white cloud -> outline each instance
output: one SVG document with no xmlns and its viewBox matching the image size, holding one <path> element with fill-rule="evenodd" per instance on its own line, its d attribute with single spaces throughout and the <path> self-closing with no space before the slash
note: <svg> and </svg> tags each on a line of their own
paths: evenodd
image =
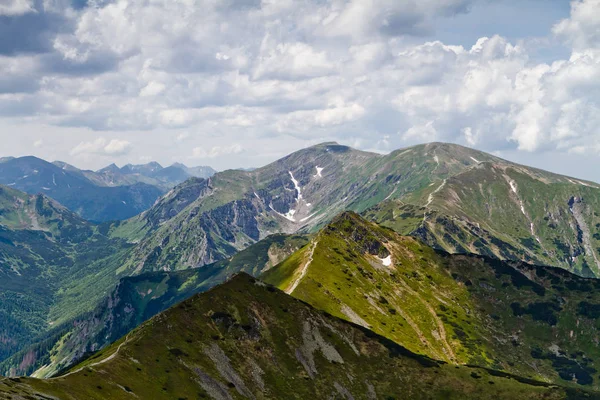
<svg viewBox="0 0 600 400">
<path fill-rule="evenodd" d="M 75 156 L 80 155 L 91 154 L 107 156 L 120 156 L 129 153 L 132 149 L 132 144 L 126 140 L 114 139 L 109 141 L 104 138 L 97 138 L 96 140 L 88 142 L 81 142 L 71 150 L 70 154 Z"/>
<path fill-rule="evenodd" d="M 600 0 L 573 0 L 571 3 L 571 13 L 570 17 L 563 20 L 556 24 L 553 29 L 554 34 L 563 39 L 577 49 L 600 48 L 600 18 L 598 18 L 600 7 Z"/>
<path fill-rule="evenodd" d="M 33 143 L 34 148 L 35 147 L 36 148 L 40 148 L 44 145 L 44 141 L 41 139 L 39 139 L 37 140 Z"/>
<path fill-rule="evenodd" d="M 238 154 L 244 151 L 243 150 L 242 146 L 238 144 L 234 144 L 229 146 L 215 146 L 207 150 L 203 147 L 197 147 L 193 148 L 192 153 L 192 158 L 199 159 L 211 158 L 215 158 L 220 157 L 225 155 Z"/>
<path fill-rule="evenodd" d="M 261 47 L 261 51 L 253 75 L 254 79 L 270 79 L 293 80 L 310 78 L 329 75 L 335 71 L 336 65 L 329 60 L 326 51 L 317 51 L 309 45 L 301 42 L 277 44 L 267 35 L 263 40 Z"/>
<path fill-rule="evenodd" d="M 306 0 L 306 1 L 114 0 L 78 10 L 61 11 L 69 22 L 51 40 L 50 54 L 38 55 L 28 53 L 0 57 L 0 116 L 24 123 L 32 121 L 54 127 L 85 127 L 119 139 L 78 140 L 61 145 L 73 155 L 169 154 L 169 160 L 178 156 L 183 144 L 166 148 L 165 142 L 183 143 L 193 157 L 216 159 L 222 155 L 264 153 L 264 142 L 302 145 L 322 140 L 346 141 L 372 148 L 391 148 L 426 140 L 454 141 L 488 150 L 595 152 L 600 142 L 600 21 L 593 12 L 600 9 L 600 0 L 574 0 L 570 17 L 557 22 L 548 39 L 555 36 L 571 50 L 571 56 L 551 62 L 534 62 L 535 47 L 529 42 L 491 35 L 461 46 L 419 36 L 429 34 L 444 17 L 468 12 L 471 0 Z M 131 131 L 145 131 L 145 141 L 137 141 L 135 150 L 128 140 Z"/>
<path fill-rule="evenodd" d="M 33 12 L 36 12 L 32 0 L 0 0 L 0 16 L 4 15 L 7 16 L 17 16 Z"/>
<path fill-rule="evenodd" d="M 183 142 L 190 138 L 190 136 L 189 132 L 182 132 L 176 136 L 175 141 L 179 143 L 182 142 Z"/>
</svg>

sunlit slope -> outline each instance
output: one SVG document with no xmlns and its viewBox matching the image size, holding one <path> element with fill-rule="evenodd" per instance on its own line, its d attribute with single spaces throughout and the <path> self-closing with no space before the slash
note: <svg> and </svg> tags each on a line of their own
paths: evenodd
<svg viewBox="0 0 600 400">
<path fill-rule="evenodd" d="M 297 298 L 336 316 L 361 325 L 406 347 L 412 351 L 455 364 L 474 364 L 551 382 L 599 387 L 600 351 L 595 343 L 599 337 L 600 281 L 582 278 L 557 268 L 537 267 L 519 263 L 507 264 L 490 258 L 448 254 L 436 251 L 413 238 L 400 236 L 391 230 L 377 226 L 352 213 L 344 213 L 317 234 L 309 244 L 282 263 L 264 274 L 261 278 Z"/>
</svg>

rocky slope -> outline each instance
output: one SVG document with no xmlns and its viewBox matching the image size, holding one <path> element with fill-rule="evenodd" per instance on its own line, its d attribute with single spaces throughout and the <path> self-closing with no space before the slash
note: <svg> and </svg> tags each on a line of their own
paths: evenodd
<svg viewBox="0 0 600 400">
<path fill-rule="evenodd" d="M 204 294 L 194 297 L 155 317 L 110 347 L 58 378 L 46 381 L 29 378 L 0 380 L 0 396 L 30 398 L 123 399 L 128 398 L 178 399 L 193 398 L 227 399 L 388 398 L 451 399 L 455 398 L 532 399 L 599 398 L 595 394 L 549 385 L 483 369 L 451 366 L 413 353 L 363 328 L 329 316 L 246 275 L 240 275 L 227 283 Z"/>
<path fill-rule="evenodd" d="M 328 222 L 336 214 L 345 210 L 364 212 L 369 218 L 406 234 L 419 237 L 434 247 L 457 253 L 472 252 L 509 260 L 519 260 L 544 265 L 555 265 L 585 276 L 594 276 L 599 273 L 600 257 L 600 185 L 517 165 L 485 153 L 455 145 L 436 143 L 417 146 L 383 155 L 363 152 L 333 143 L 326 143 L 299 151 L 262 168 L 251 171 L 232 170 L 219 173 L 209 179 L 186 182 L 169 193 L 150 210 L 120 225 L 112 234 L 139 242 L 124 268 L 135 273 L 153 270 L 176 270 L 203 265 L 225 258 L 273 233 L 313 232 Z"/>
<path fill-rule="evenodd" d="M 262 168 L 251 171 L 232 170 L 219 173 L 207 180 L 194 183 L 196 190 L 190 191 L 188 183 L 176 188 L 150 210 L 120 226 L 114 235 L 136 237 L 140 242 L 126 266 L 134 272 L 165 269 L 174 270 L 202 265 L 227 257 L 270 234 L 280 232 L 287 233 L 313 231 L 327 222 L 336 214 L 346 209 L 362 211 L 386 199 L 403 198 L 418 190 L 429 187 L 435 181 L 451 176 L 476 164 L 469 155 L 474 154 L 485 160 L 496 159 L 483 153 L 457 147 L 450 157 L 441 150 L 435 155 L 426 146 L 394 152 L 386 156 L 359 151 L 333 143 L 326 143 L 299 151 Z M 190 195 L 181 197 L 180 189 L 184 190 Z M 173 209 L 173 198 L 179 206 Z"/>
<path fill-rule="evenodd" d="M 597 345 L 600 339 L 600 280 L 582 278 L 558 268 L 536 266 L 520 263 L 504 263 L 491 258 L 468 255 L 453 255 L 433 250 L 414 238 L 400 236 L 392 231 L 373 224 L 352 213 L 344 213 L 316 235 L 309 244 L 276 267 L 262 275 L 262 279 L 277 286 L 291 295 L 331 314 L 363 326 L 415 352 L 452 363 L 484 366 L 543 381 L 568 385 L 575 384 L 600 389 L 600 351 Z"/>
</svg>

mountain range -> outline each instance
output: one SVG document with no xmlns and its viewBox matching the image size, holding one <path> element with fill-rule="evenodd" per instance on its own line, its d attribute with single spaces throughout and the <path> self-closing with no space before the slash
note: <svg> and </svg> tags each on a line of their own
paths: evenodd
<svg viewBox="0 0 600 400">
<path fill-rule="evenodd" d="M 456 145 L 434 143 L 397 151 L 385 155 L 363 152 L 333 143 L 325 143 L 292 154 L 267 166 L 251 171 L 230 170 L 219 173 L 207 180 L 188 181 L 165 196 L 151 209 L 123 223 L 113 231 L 113 235 L 132 239 L 138 244 L 124 267 L 133 273 L 152 270 L 174 270 L 200 266 L 224 258 L 273 233 L 313 232 L 344 210 L 364 213 L 369 218 L 406 235 L 417 236 L 433 247 L 456 253 L 482 254 L 502 259 L 558 266 L 585 276 L 597 276 L 600 272 L 600 185 L 515 164 L 487 154 Z"/>
<path fill-rule="evenodd" d="M 42 379 L 77 370 L 65 379 L 4 381 L 12 390 L 65 396 L 71 390 L 80 397 L 103 398 L 81 376 L 86 366 L 106 357 L 109 366 L 121 344 L 110 345 L 132 331 L 150 343 L 155 339 L 152 320 L 176 326 L 177 303 L 220 284 L 206 302 L 216 302 L 231 310 L 263 303 L 275 292 L 279 302 L 301 300 L 303 307 L 320 312 L 328 322 L 359 330 L 400 351 L 402 363 L 428 359 L 438 364 L 449 396 L 522 393 L 523 397 L 592 395 L 574 388 L 598 389 L 598 308 L 596 277 L 600 276 L 600 188 L 598 184 L 519 165 L 482 152 L 455 145 L 435 143 L 403 149 L 384 155 L 360 151 L 335 143 L 325 143 L 299 151 L 259 169 L 222 171 L 206 179 L 193 177 L 173 187 L 150 208 L 125 221 L 90 223 L 44 194 L 29 195 L 6 187 L 0 193 L 0 272 L 8 278 L 0 281 L 3 309 L 0 324 L 0 372 L 9 375 L 31 374 Z M 198 383 L 210 398 L 284 397 L 288 387 L 277 382 L 260 387 L 248 366 L 255 355 L 248 348 L 234 368 L 247 390 L 240 389 L 240 380 L 204 364 L 190 369 L 178 352 L 167 369 Z M 108 167 L 94 174 L 119 183 L 117 176 L 150 176 L 166 169 L 152 163 L 142 166 Z M 339 381 L 341 398 L 366 398 L 370 390 Z M 255 298 L 239 298 L 231 292 L 243 281 L 271 289 L 258 293 L 246 288 Z M 296 321 L 281 322 L 279 316 L 265 325 L 305 337 Z M 374 377 L 360 374 L 354 363 L 380 367 L 375 360 L 352 359 L 345 371 L 370 382 Z M 134 393 L 143 393 L 139 382 L 158 379 L 159 370 L 143 361 L 150 374 L 126 386 Z M 330 386 L 320 383 L 302 394 L 333 396 Z M 266 344 L 275 358 L 289 350 L 269 338 Z M 233 316 L 227 334 L 246 323 L 237 311 L 226 312 Z M 372 383 L 377 396 L 399 396 L 378 383 Z M 486 380 L 457 378 L 464 375 L 506 378 L 481 385 Z M 256 278 L 278 287 L 283 293 L 257 283 Z M 338 370 L 328 372 L 331 381 L 341 380 Z M 200 367 L 205 378 L 189 374 Z M 434 383 L 431 397 L 442 396 Z M 199 349 L 211 346 L 198 337 Z M 463 366 L 454 374 L 447 364 Z M 295 360 L 306 368 L 304 355 Z M 166 386 L 165 398 L 176 393 Z M 429 374 L 417 368 L 409 374 Z M 181 326 L 174 335 L 186 335 Z"/>
<path fill-rule="evenodd" d="M 207 178 L 216 172 L 209 167 L 188 168 L 182 164 L 177 164 L 164 168 L 155 162 L 143 165 L 129 165 L 119 168 L 113 164 L 96 172 L 87 170 L 81 170 L 71 165 L 59 161 L 51 163 L 35 157 L 29 156 L 17 158 L 4 158 L 0 160 L 0 184 L 32 194 L 44 193 L 87 220 L 98 221 L 120 220 L 129 218 L 149 208 L 163 194 L 177 184 L 193 176 Z"/>
</svg>

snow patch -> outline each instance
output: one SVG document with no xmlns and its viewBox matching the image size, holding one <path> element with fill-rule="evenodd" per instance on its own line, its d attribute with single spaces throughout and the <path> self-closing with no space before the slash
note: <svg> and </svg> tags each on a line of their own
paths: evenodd
<svg viewBox="0 0 600 400">
<path fill-rule="evenodd" d="M 316 213 L 314 213 L 306 217 L 301 219 L 301 220 L 299 221 L 304 222 L 312 218 Z"/>
<path fill-rule="evenodd" d="M 273 205 L 269 205 L 269 208 L 274 212 L 280 216 L 292 222 L 296 222 L 297 221 L 293 218 L 293 214 L 295 213 L 295 210 L 291 210 L 287 212 L 289 213 L 283 214 L 281 213 L 276 210 L 271 206 Z"/>
<path fill-rule="evenodd" d="M 298 202 L 302 199 L 301 188 L 299 185 L 299 183 L 295 178 L 292 172 L 290 171 L 288 171 L 295 188 L 298 193 L 297 202 Z"/>
<path fill-rule="evenodd" d="M 440 163 L 439 159 L 437 155 L 433 155 L 435 156 L 433 157 L 435 162 L 436 162 L 439 167 Z"/>
<path fill-rule="evenodd" d="M 13 186 L 17 183 L 15 183 L 14 182 L 7 185 L 8 186 Z"/>
<path fill-rule="evenodd" d="M 391 255 L 389 255 L 385 258 L 378 258 L 382 263 L 385 266 L 391 266 L 392 262 L 391 257 Z"/>
<path fill-rule="evenodd" d="M 316 166 L 317 174 L 313 177 L 317 177 L 321 178 L 322 176 L 322 172 L 324 168 Z"/>
<path fill-rule="evenodd" d="M 294 215 L 296 212 L 296 210 L 289 210 L 285 215 L 284 213 L 284 217 L 291 221 L 295 222 Z"/>
<path fill-rule="evenodd" d="M 517 187 L 516 183 L 510 179 L 509 184 L 512 190 L 515 194 L 518 194 Z"/>
<path fill-rule="evenodd" d="M 122 203 L 126 205 L 127 203 L 126 202 L 122 200 Z"/>
<path fill-rule="evenodd" d="M 50 188 L 46 187 L 42 187 L 42 189 L 47 191 L 52 190 Z"/>
<path fill-rule="evenodd" d="M 521 199 L 519 198 L 518 197 L 518 189 L 517 185 L 514 181 L 510 180 L 509 179 L 509 184 L 511 188 L 511 189 L 517 197 L 519 202 L 520 207 L 523 214 L 525 216 L 529 219 L 524 208 L 524 205 Z"/>
<path fill-rule="evenodd" d="M 54 186 L 58 186 L 57 185 L 55 178 L 55 174 L 53 174 L 52 177 L 53 182 Z"/>
<path fill-rule="evenodd" d="M 530 232 L 533 237 L 541 244 L 541 241 L 535 232 L 535 227 L 533 222 L 526 212 L 524 207 L 524 203 L 523 202 L 518 195 L 518 187 L 516 183 L 512 180 L 508 179 L 508 182 L 512 191 L 515 195 L 517 198 L 522 213 L 525 217 L 530 223 Z"/>
<path fill-rule="evenodd" d="M 259 200 L 261 200 L 259 196 L 255 191 L 254 193 L 255 197 Z"/>
<path fill-rule="evenodd" d="M 481 163 L 482 162 L 473 157 L 470 157 L 473 161 L 477 163 Z"/>
</svg>

